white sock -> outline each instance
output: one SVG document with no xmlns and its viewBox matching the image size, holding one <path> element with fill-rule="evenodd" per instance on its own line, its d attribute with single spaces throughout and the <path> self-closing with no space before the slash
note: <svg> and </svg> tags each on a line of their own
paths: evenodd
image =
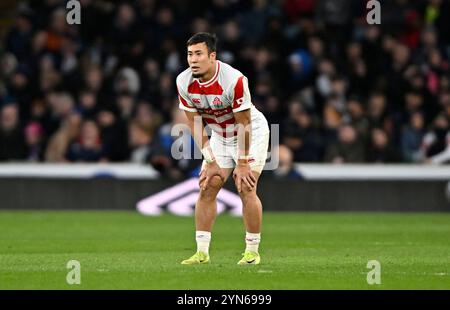
<svg viewBox="0 0 450 310">
<path fill-rule="evenodd" d="M 246 250 L 244 251 L 248 252 L 249 251 L 258 253 L 258 249 L 261 238 L 261 234 L 259 233 L 252 233 L 246 232 L 246 239 L 245 237 L 246 243 Z"/>
<path fill-rule="evenodd" d="M 203 231 L 196 231 L 197 253 L 198 252 L 200 251 L 209 255 L 209 248 L 211 237 L 211 232 Z"/>
</svg>

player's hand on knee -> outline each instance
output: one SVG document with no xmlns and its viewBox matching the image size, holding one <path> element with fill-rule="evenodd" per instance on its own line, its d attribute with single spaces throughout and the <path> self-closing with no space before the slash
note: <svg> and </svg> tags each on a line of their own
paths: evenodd
<svg viewBox="0 0 450 310">
<path fill-rule="evenodd" d="M 250 191 L 254 189 L 256 185 L 256 179 L 251 170 L 250 166 L 247 164 L 239 164 L 238 162 L 238 164 L 234 170 L 233 175 L 237 188 L 238 192 L 242 192 L 243 187 L 245 184 Z"/>
</svg>

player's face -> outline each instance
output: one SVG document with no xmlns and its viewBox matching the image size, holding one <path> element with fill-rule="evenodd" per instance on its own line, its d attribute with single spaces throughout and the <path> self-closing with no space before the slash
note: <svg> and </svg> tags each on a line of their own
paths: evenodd
<svg viewBox="0 0 450 310">
<path fill-rule="evenodd" d="M 212 52 L 208 54 L 208 49 L 205 43 L 200 43 L 188 46 L 188 53 L 187 57 L 188 63 L 190 67 L 194 78 L 202 78 L 206 73 L 210 71 L 214 64 L 216 53 Z"/>
</svg>

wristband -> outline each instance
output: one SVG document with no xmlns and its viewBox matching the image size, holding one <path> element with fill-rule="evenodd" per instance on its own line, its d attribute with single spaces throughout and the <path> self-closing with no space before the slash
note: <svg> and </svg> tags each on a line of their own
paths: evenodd
<svg viewBox="0 0 450 310">
<path fill-rule="evenodd" d="M 207 163 L 209 164 L 215 161 L 214 155 L 210 146 L 209 145 L 205 147 L 201 150 L 201 152 L 203 155 L 206 162 Z"/>
<path fill-rule="evenodd" d="M 239 155 L 238 160 L 247 160 L 248 161 L 249 160 L 251 156 L 249 155 Z"/>
</svg>

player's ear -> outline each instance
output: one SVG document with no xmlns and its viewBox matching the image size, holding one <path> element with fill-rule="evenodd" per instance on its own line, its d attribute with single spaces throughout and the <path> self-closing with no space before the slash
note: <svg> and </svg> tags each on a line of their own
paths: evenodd
<svg viewBox="0 0 450 310">
<path fill-rule="evenodd" d="M 211 52 L 210 55 L 210 59 L 212 62 L 216 60 L 217 54 L 216 52 Z"/>
</svg>

